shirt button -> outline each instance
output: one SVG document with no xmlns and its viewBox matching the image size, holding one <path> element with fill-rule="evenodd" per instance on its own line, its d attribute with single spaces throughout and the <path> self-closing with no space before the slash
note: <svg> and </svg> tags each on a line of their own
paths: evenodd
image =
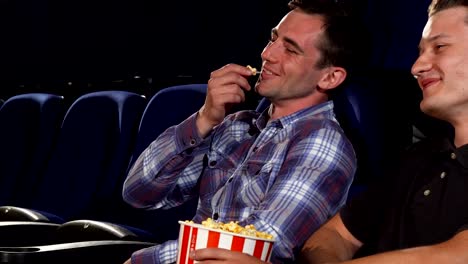
<svg viewBox="0 0 468 264">
<path fill-rule="evenodd" d="M 425 190 L 424 192 L 424 196 L 428 196 L 431 192 L 430 190 Z"/>
<path fill-rule="evenodd" d="M 445 178 L 446 174 L 446 172 L 442 172 L 440 175 L 440 178 L 443 179 Z"/>
<path fill-rule="evenodd" d="M 450 155 L 451 159 L 456 159 L 456 154 L 455 153 L 451 153 Z"/>
<path fill-rule="evenodd" d="M 210 167 L 214 167 L 217 163 L 214 159 L 213 161 L 210 161 L 209 164 Z"/>
<path fill-rule="evenodd" d="M 190 141 L 190 145 L 195 145 L 196 144 L 196 140 L 195 139 L 191 139 Z"/>
<path fill-rule="evenodd" d="M 219 214 L 218 213 L 214 213 L 213 216 L 213 220 L 217 220 L 219 218 Z"/>
</svg>

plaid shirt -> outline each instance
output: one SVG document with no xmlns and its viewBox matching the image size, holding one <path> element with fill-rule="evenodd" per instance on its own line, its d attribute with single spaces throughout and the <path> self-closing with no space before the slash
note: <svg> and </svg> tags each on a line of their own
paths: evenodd
<svg viewBox="0 0 468 264">
<path fill-rule="evenodd" d="M 200 195 L 197 211 L 192 221 L 199 223 L 209 217 L 225 222 L 238 220 L 240 225 L 253 224 L 258 230 L 270 233 L 276 238 L 272 254 L 271 261 L 276 263 L 294 259 L 294 251 L 300 248 L 309 236 L 344 204 L 356 167 L 356 157 L 352 146 L 334 117 L 332 100 L 322 104 L 302 110 L 288 116 L 267 122 L 268 118 L 267 109 L 263 114 L 253 111 L 242 111 L 229 116 L 204 139 L 199 136 L 195 125 L 196 113 L 180 124 L 170 128 L 160 135 L 139 157 L 125 182 L 123 194 L 126 201 L 135 207 L 146 208 L 170 208 L 178 205 L 194 196 L 199 189 Z M 132 256 L 132 263 L 172 263 L 176 261 L 177 251 L 177 240 L 173 240 L 135 252 Z M 200 186 L 196 185 L 200 178 Z"/>
</svg>

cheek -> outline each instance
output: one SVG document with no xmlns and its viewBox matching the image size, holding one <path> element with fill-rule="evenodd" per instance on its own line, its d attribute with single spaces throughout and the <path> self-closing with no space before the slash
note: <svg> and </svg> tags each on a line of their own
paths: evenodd
<svg viewBox="0 0 468 264">
<path fill-rule="evenodd" d="M 316 84 L 319 79 L 321 71 L 316 69 L 315 68 L 315 60 L 311 58 L 301 59 L 291 60 L 286 64 L 284 64 L 284 69 L 288 76 L 288 83 L 292 84 L 292 83 L 296 84 L 292 86 L 306 87 L 310 87 L 315 88 L 316 85 L 310 85 L 312 84 Z"/>
<path fill-rule="evenodd" d="M 455 78 L 460 79 L 466 80 L 468 76 L 468 52 L 465 52 L 461 54 L 457 54 L 453 56 L 454 60 L 448 65 L 447 66 L 445 70 L 449 72 L 453 69 L 455 76 Z"/>
<path fill-rule="evenodd" d="M 290 88 L 297 90 L 297 89 L 302 90 L 304 90 L 306 86 L 307 87 L 315 87 L 316 79 L 314 76 L 309 73 L 305 72 L 298 72 L 293 76 L 292 74 L 290 79 L 289 77 Z"/>
<path fill-rule="evenodd" d="M 463 80 L 468 81 L 467 79 L 468 73 L 468 62 L 463 62 L 456 65 L 455 72 L 455 77 L 460 80 Z"/>
<path fill-rule="evenodd" d="M 321 72 L 319 71 L 309 71 L 311 70 L 304 72 L 302 76 L 299 78 L 301 78 L 300 81 L 306 86 L 310 86 L 313 88 L 314 88 L 318 85 L 317 84 L 321 77 Z"/>
</svg>

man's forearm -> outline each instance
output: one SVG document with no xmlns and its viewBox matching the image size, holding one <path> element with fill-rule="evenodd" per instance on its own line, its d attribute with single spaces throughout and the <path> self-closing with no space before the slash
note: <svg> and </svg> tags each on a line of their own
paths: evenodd
<svg viewBox="0 0 468 264">
<path fill-rule="evenodd" d="M 338 232 L 334 230 L 326 228 L 321 228 L 310 238 L 304 246 L 302 250 L 300 259 L 300 263 L 314 264 L 337 263 L 347 260 L 350 260 L 353 256 L 354 252 L 355 251 L 348 247 L 345 242 Z"/>
<path fill-rule="evenodd" d="M 468 263 L 468 230 L 459 233 L 449 240 L 438 244 L 393 251 L 378 254 L 345 262 L 342 264 L 405 264 L 409 263 L 414 264 L 438 264 L 442 263 L 459 264 Z"/>
<path fill-rule="evenodd" d="M 333 233 L 328 233 L 322 232 L 316 236 L 314 233 L 313 239 L 318 241 L 312 241 L 312 236 L 307 243 L 309 247 L 304 247 L 301 263 L 316 264 L 316 263 L 327 264 L 339 263 L 342 264 L 405 264 L 409 263 L 414 264 L 438 264 L 442 263 L 459 264 L 468 263 L 468 235 L 468 231 L 463 231 L 447 241 L 439 244 L 391 251 L 352 260 L 344 261 L 343 256 L 346 260 L 346 255 L 339 254 L 347 251 L 342 249 Z M 323 237 L 330 234 L 329 238 Z M 316 242 L 319 246 L 315 247 Z M 323 239 L 321 242 L 317 239 Z M 324 247 L 320 248 L 322 244 Z M 335 242 L 338 244 L 333 244 Z"/>
</svg>

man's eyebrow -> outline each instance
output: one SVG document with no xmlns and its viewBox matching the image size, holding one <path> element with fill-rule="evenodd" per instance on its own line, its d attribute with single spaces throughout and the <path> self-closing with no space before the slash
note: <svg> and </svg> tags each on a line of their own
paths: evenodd
<svg viewBox="0 0 468 264">
<path fill-rule="evenodd" d="M 420 43 L 418 47 L 420 51 L 422 48 L 422 44 L 425 43 L 431 43 L 443 38 L 449 38 L 450 36 L 444 33 L 442 33 L 430 37 L 426 39 L 423 39 Z"/>
<path fill-rule="evenodd" d="M 293 46 L 299 53 L 304 54 L 304 51 L 297 42 L 292 39 L 288 37 L 284 37 L 284 42 L 285 42 Z M 278 36 L 278 32 L 276 28 L 274 28 L 271 30 L 271 34 L 277 36 Z"/>
</svg>

